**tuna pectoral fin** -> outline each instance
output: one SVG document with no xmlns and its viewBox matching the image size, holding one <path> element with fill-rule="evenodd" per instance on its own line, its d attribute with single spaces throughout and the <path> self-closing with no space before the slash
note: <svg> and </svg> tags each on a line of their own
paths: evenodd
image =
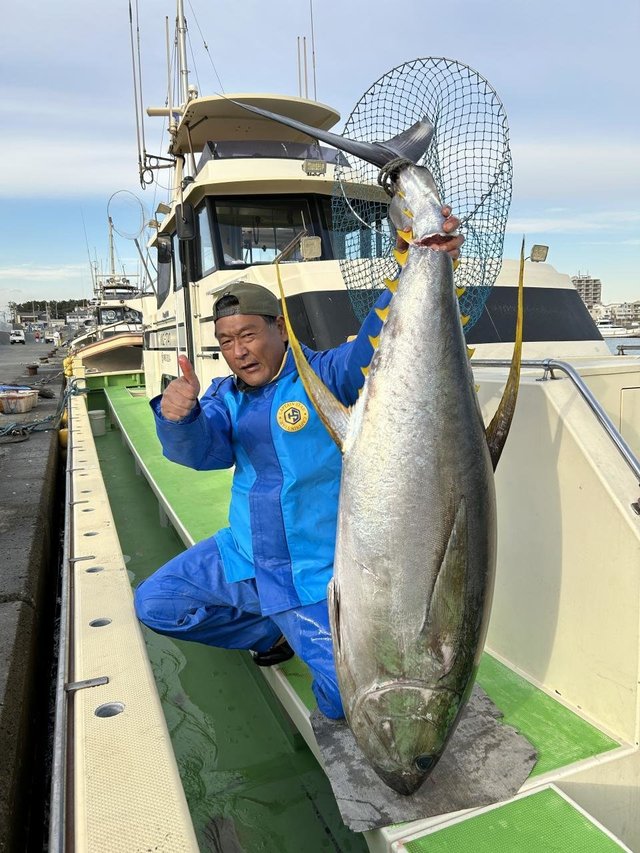
<svg viewBox="0 0 640 853">
<path fill-rule="evenodd" d="M 286 327 L 290 344 L 294 357 L 297 369 L 306 392 L 324 425 L 340 450 L 342 450 L 347 431 L 349 419 L 349 411 L 333 394 L 311 368 L 301 348 L 290 322 L 280 271 L 279 263 L 276 261 L 276 269 Z"/>
<path fill-rule="evenodd" d="M 459 648 L 465 644 L 461 642 L 464 630 L 468 551 L 468 532 L 466 499 L 462 497 L 456 511 L 449 537 L 432 593 L 423 629 L 423 634 L 432 655 L 439 663 L 441 670 L 439 677 L 444 677 L 453 668 Z"/>
<path fill-rule="evenodd" d="M 506 386 L 502 398 L 494 416 L 486 431 L 486 436 L 494 471 L 496 468 L 506 441 L 514 414 L 519 387 L 522 344 L 523 328 L 523 292 L 524 270 L 524 238 L 523 240 L 521 250 L 515 342 L 513 356 Z"/>
</svg>

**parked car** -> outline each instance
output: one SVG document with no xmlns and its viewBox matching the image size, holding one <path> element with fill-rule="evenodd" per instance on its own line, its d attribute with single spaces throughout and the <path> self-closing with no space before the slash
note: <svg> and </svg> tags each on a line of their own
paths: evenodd
<svg viewBox="0 0 640 853">
<path fill-rule="evenodd" d="M 44 334 L 44 342 L 47 343 L 54 343 L 54 335 L 53 331 L 48 331 L 47 329 Z"/>
<path fill-rule="evenodd" d="M 26 344 L 25 333 L 23 330 L 10 330 L 10 344 L 12 345 L 16 343 Z"/>
</svg>

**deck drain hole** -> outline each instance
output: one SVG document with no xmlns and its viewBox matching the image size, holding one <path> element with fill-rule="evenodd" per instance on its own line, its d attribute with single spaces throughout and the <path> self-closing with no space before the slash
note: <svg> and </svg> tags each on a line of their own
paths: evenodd
<svg viewBox="0 0 640 853">
<path fill-rule="evenodd" d="M 89 512 L 96 511 L 92 508 L 86 508 L 81 511 L 85 513 Z"/>
<path fill-rule="evenodd" d="M 83 534 L 83 535 L 87 537 L 98 535 L 98 532 L 96 531 L 90 531 Z"/>
<path fill-rule="evenodd" d="M 87 574 L 88 573 L 95 573 L 102 572 L 105 568 L 101 566 L 95 566 L 89 568 L 85 570 Z"/>
<path fill-rule="evenodd" d="M 91 490 L 81 490 L 81 493 L 84 494 L 90 494 L 91 492 Z"/>
<path fill-rule="evenodd" d="M 92 627 L 102 627 L 111 624 L 111 619 L 105 617 L 96 619 L 90 621 L 89 626 Z"/>
<path fill-rule="evenodd" d="M 120 702 L 109 702 L 111 703 L 106 703 L 97 707 L 94 712 L 96 716 L 104 718 L 116 716 L 124 711 L 125 705 Z"/>
</svg>

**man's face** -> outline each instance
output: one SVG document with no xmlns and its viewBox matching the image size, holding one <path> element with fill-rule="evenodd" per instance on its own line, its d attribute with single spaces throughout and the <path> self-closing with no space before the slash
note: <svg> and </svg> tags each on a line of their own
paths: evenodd
<svg viewBox="0 0 640 853">
<path fill-rule="evenodd" d="M 215 322 L 215 330 L 224 358 L 233 373 L 250 386 L 258 387 L 269 383 L 281 368 L 287 337 L 283 316 L 277 317 L 274 324 L 270 324 L 261 316 L 239 314 L 221 318 Z"/>
</svg>

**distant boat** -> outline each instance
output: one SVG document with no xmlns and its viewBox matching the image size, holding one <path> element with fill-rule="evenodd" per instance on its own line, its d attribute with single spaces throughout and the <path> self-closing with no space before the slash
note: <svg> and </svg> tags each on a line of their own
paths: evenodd
<svg viewBox="0 0 640 853">
<path fill-rule="evenodd" d="M 615 325 L 610 317 L 605 317 L 596 321 L 596 325 L 600 334 L 604 337 L 622 337 L 631 336 L 638 333 L 632 329 L 628 329 L 623 326 Z"/>
</svg>

